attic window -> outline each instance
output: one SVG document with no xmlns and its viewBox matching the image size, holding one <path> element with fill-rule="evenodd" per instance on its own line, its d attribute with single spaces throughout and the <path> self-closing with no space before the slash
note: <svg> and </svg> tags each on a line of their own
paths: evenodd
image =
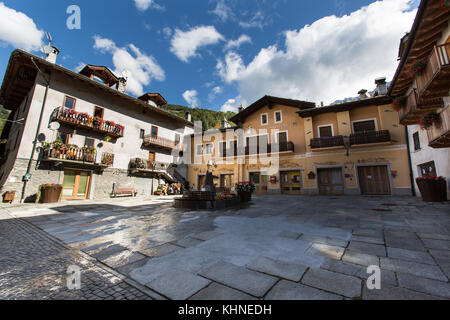
<svg viewBox="0 0 450 320">
<path fill-rule="evenodd" d="M 261 117 L 261 124 L 263 125 L 267 125 L 268 123 L 268 115 L 266 114 L 262 114 Z"/>
</svg>

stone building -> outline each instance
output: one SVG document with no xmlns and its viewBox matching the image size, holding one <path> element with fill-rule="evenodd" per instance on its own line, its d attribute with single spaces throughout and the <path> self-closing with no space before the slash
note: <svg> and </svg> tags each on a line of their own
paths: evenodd
<svg viewBox="0 0 450 320">
<path fill-rule="evenodd" d="M 389 90 L 390 95 L 395 98 L 401 124 L 407 128 L 412 168 L 412 173 L 414 178 L 430 176 L 442 176 L 447 178 L 447 193 L 450 200 L 450 7 L 445 7 L 443 1 L 433 0 L 422 1 L 411 31 L 400 40 L 399 65 Z M 421 123 L 424 116 L 436 118 L 430 126 Z M 419 190 L 415 182 L 416 195 L 420 196 Z"/>
<path fill-rule="evenodd" d="M 166 101 L 159 93 L 148 93 L 137 99 L 125 93 L 127 79 L 118 77 L 105 66 L 88 65 L 79 74 L 55 64 L 58 51 L 55 47 L 45 60 L 21 50 L 15 50 L 11 55 L 0 93 L 0 104 L 12 112 L 1 138 L 6 143 L 0 144 L 0 186 L 2 191 L 16 191 L 16 200 L 33 201 L 40 185 L 54 183 L 64 185 L 62 199 L 99 199 L 111 197 L 113 185 L 134 188 L 141 195 L 150 195 L 160 182 L 181 182 L 188 171 L 185 165 L 176 166 L 182 154 L 184 137 L 193 133 L 193 124 L 160 108 Z"/>
</svg>

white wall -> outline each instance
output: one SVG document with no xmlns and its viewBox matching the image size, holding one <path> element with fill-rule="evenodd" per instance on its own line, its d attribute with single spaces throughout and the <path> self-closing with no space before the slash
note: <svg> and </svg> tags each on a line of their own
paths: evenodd
<svg viewBox="0 0 450 320">
<path fill-rule="evenodd" d="M 140 137 L 140 130 L 144 129 L 146 135 L 150 133 L 152 124 L 158 127 L 158 136 L 171 140 L 175 140 L 175 132 L 181 133 L 181 139 L 184 133 L 189 133 L 193 130 L 182 125 L 171 119 L 149 111 L 145 111 L 134 104 L 101 91 L 60 74 L 53 73 L 45 107 L 40 133 L 45 134 L 47 143 L 56 139 L 56 132 L 51 131 L 48 126 L 51 115 L 54 109 L 62 105 L 66 94 L 77 99 L 75 108 L 77 112 L 85 112 L 93 116 L 95 105 L 104 109 L 104 120 L 110 120 L 125 126 L 124 137 L 119 139 L 114 143 L 96 139 L 95 146 L 101 142 L 103 146 L 98 152 L 97 162 L 100 162 L 102 151 L 116 154 L 113 168 L 127 169 L 131 158 L 141 158 L 148 159 L 149 150 L 141 148 L 143 141 Z M 35 89 L 20 148 L 18 154 L 18 158 L 28 159 L 31 153 L 32 145 L 37 127 L 45 91 L 45 84 L 40 78 Z M 169 153 L 156 152 L 156 161 L 168 163 L 174 162 L 174 157 Z M 86 136 L 74 134 L 70 142 L 80 147 L 84 146 Z M 38 158 L 37 152 L 34 159 Z"/>
</svg>

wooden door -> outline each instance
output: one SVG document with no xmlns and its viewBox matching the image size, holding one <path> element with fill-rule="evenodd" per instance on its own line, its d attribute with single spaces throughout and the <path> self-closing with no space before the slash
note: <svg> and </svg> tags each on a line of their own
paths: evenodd
<svg viewBox="0 0 450 320">
<path fill-rule="evenodd" d="M 85 171 L 65 170 L 64 172 L 63 185 L 62 199 L 67 200 L 80 200 L 87 199 L 88 196 L 90 180 L 91 176 L 89 172 Z"/>
<path fill-rule="evenodd" d="M 149 168 L 153 168 L 153 164 L 155 160 L 155 153 L 153 152 L 149 152 L 149 159 L 148 157 L 149 164 Z"/>
<path fill-rule="evenodd" d="M 280 176 L 281 192 L 283 194 L 291 194 L 295 195 L 297 194 L 301 194 L 301 172 L 299 171 L 287 171 L 285 172 L 280 172 Z"/>
<path fill-rule="evenodd" d="M 366 195 L 390 195 L 391 191 L 389 178 L 387 166 L 364 166 L 358 167 L 359 185 L 360 183 L 361 194 Z"/>
<path fill-rule="evenodd" d="M 224 174 L 226 175 L 221 175 L 220 182 L 220 187 L 229 192 L 231 191 L 234 175 L 232 174 Z"/>
<path fill-rule="evenodd" d="M 268 188 L 268 177 L 267 175 L 263 175 L 259 172 L 255 172 L 257 173 L 250 173 L 250 183 L 251 181 L 254 185 L 255 183 L 256 189 L 255 194 L 267 194 Z"/>
<path fill-rule="evenodd" d="M 337 195 L 344 194 L 344 181 L 342 172 L 342 168 L 328 168 L 324 169 L 318 169 L 318 179 L 319 193 L 322 195 Z"/>
</svg>

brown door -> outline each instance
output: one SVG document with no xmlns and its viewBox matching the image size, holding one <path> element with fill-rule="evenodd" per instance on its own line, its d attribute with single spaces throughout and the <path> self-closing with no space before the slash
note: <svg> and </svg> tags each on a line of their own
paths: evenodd
<svg viewBox="0 0 450 320">
<path fill-rule="evenodd" d="M 90 179 L 90 173 L 86 171 L 66 170 L 64 171 L 63 186 L 62 199 L 67 200 L 78 200 L 87 199 L 88 195 Z"/>
<path fill-rule="evenodd" d="M 391 191 L 387 166 L 363 166 L 358 168 L 359 182 L 362 195 L 390 195 Z"/>
<path fill-rule="evenodd" d="M 291 194 L 295 195 L 297 194 L 301 194 L 301 175 L 300 171 L 287 171 L 285 172 L 280 172 L 280 176 L 281 192 L 283 194 Z"/>
<path fill-rule="evenodd" d="M 337 195 L 344 194 L 344 181 L 342 172 L 342 168 L 329 168 L 325 169 L 318 169 L 318 179 L 319 193 L 322 195 Z"/>
<path fill-rule="evenodd" d="M 153 165 L 154 160 L 155 162 L 155 153 L 153 152 L 149 152 L 149 158 L 148 158 L 150 169 Z"/>
<path fill-rule="evenodd" d="M 267 175 L 263 175 L 259 172 L 255 172 L 257 173 L 250 173 L 250 183 L 251 181 L 254 185 L 255 183 L 256 189 L 255 194 L 267 194 L 268 188 L 268 177 Z"/>
<path fill-rule="evenodd" d="M 230 192 L 232 187 L 232 184 L 234 176 L 233 174 L 224 174 L 226 175 L 221 175 L 220 182 L 220 187 L 224 189 L 225 191 Z"/>
</svg>

